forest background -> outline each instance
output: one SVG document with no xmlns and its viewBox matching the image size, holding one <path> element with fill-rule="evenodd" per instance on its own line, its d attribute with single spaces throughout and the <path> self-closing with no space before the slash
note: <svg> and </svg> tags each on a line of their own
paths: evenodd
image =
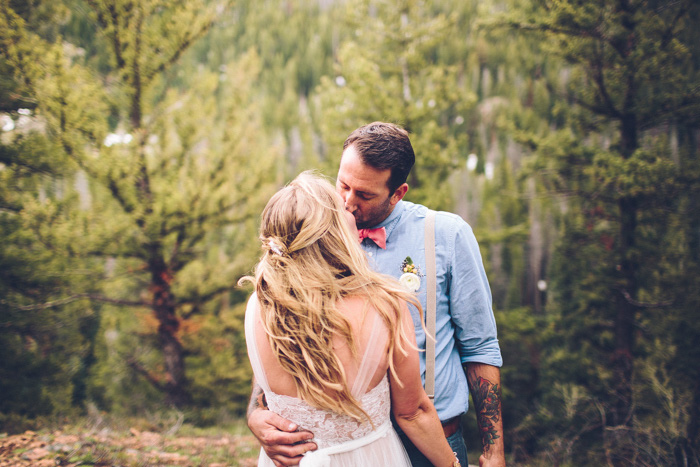
<svg viewBox="0 0 700 467">
<path fill-rule="evenodd" d="M 502 370 L 506 448 L 511 465 L 700 465 L 700 320 L 700 206 L 700 4 L 692 0 L 422 0 L 236 0 L 0 0 L 0 431 L 12 432 L 96 412 L 125 417 L 170 409 L 197 426 L 218 426 L 244 416 L 251 378 L 241 322 L 249 289 L 235 286 L 238 278 L 251 271 L 260 252 L 256 231 L 262 207 L 273 192 L 303 170 L 314 168 L 334 177 L 344 139 L 356 126 L 377 120 L 397 122 L 409 130 L 417 156 L 407 199 L 459 214 L 475 229 L 490 282 L 505 364 Z M 479 438 L 470 412 L 465 436 L 473 452 Z"/>
</svg>

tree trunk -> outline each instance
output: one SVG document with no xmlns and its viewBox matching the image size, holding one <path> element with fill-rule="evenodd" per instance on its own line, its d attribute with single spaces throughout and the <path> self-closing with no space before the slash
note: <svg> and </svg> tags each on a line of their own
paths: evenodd
<svg viewBox="0 0 700 467">
<path fill-rule="evenodd" d="M 190 396 L 187 390 L 187 381 L 185 373 L 184 350 L 177 336 L 177 332 L 179 328 L 179 320 L 176 314 L 175 302 L 170 285 L 172 278 L 162 258 L 156 257 L 149 262 L 152 279 L 151 289 L 153 293 L 153 302 L 152 308 L 159 323 L 158 332 L 159 340 L 164 359 L 166 380 L 163 388 L 166 394 L 166 402 L 176 407 L 182 407 L 190 403 Z"/>
<path fill-rule="evenodd" d="M 612 420 L 615 425 L 631 425 L 633 360 L 634 332 L 636 306 L 628 299 L 636 297 L 638 288 L 636 276 L 637 265 L 635 260 L 631 258 L 630 251 L 634 247 L 637 221 L 637 201 L 633 198 L 623 198 L 618 202 L 620 213 L 620 255 L 621 259 L 620 270 L 622 278 L 622 293 L 618 294 L 617 307 L 615 322 L 615 350 L 613 358 L 613 364 L 617 386 L 615 391 L 617 398 L 616 405 Z"/>
<path fill-rule="evenodd" d="M 612 358 L 612 364 L 614 379 L 613 397 L 610 420 L 615 429 L 608 440 L 615 448 L 614 465 L 628 465 L 630 459 L 635 457 L 637 449 L 633 437 L 633 389 L 632 385 L 634 370 L 634 337 L 637 308 L 634 301 L 638 294 L 639 286 L 637 277 L 638 263 L 634 255 L 636 241 L 638 208 L 638 198 L 624 195 L 618 201 L 620 231 L 618 256 L 619 260 L 617 267 L 619 274 L 618 284 L 613 285 L 620 289 L 615 291 L 616 301 L 616 309 L 614 321 L 614 350 Z M 632 112 L 621 119 L 621 156 L 626 159 L 632 156 L 638 147 L 636 117 Z M 631 96 L 634 92 L 634 81 L 632 77 L 628 82 L 628 102 L 632 101 Z"/>
</svg>

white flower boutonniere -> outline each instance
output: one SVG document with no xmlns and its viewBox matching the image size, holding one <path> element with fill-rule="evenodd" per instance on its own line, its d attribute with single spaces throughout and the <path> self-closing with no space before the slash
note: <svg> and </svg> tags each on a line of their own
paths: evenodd
<svg viewBox="0 0 700 467">
<path fill-rule="evenodd" d="M 414 264 L 410 257 L 406 257 L 401 266 L 402 274 L 399 279 L 400 284 L 406 289 L 411 292 L 415 292 L 419 290 L 421 284 L 420 273 L 418 266 Z"/>
<path fill-rule="evenodd" d="M 411 292 L 416 292 L 420 287 L 420 281 L 421 283 L 420 277 L 413 273 L 404 273 L 399 279 L 400 284 L 406 289 Z"/>
</svg>

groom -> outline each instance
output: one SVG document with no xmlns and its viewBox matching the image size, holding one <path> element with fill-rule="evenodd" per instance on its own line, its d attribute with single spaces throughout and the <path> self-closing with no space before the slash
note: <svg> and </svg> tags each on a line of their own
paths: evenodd
<svg viewBox="0 0 700 467">
<path fill-rule="evenodd" d="M 503 431 L 501 416 L 500 367 L 502 363 L 491 302 L 490 290 L 476 240 L 469 225 L 456 215 L 438 211 L 435 220 L 435 235 L 437 294 L 437 313 L 434 403 L 443 426 L 444 433 L 463 466 L 469 465 L 459 419 L 468 407 L 468 393 L 471 389 L 482 442 L 481 466 L 505 466 Z M 347 210 L 353 214 L 363 239 L 362 246 L 375 270 L 398 278 L 404 273 L 407 262 L 413 263 L 420 281 L 418 296 L 426 310 L 424 226 L 427 208 L 401 200 L 409 189 L 406 180 L 416 158 L 406 130 L 389 123 L 376 122 L 356 129 L 345 141 L 336 186 Z M 296 465 L 303 453 L 316 448 L 315 444 L 306 442 L 314 436 L 306 431 L 296 432 L 296 425 L 256 405 L 253 396 L 248 415 L 248 425 L 276 465 Z M 414 466 L 432 465 L 403 434 L 399 433 Z M 426 337 L 416 312 L 414 316 L 417 343 L 420 348 L 425 348 Z M 425 378 L 425 353 L 421 352 L 421 370 Z"/>
</svg>

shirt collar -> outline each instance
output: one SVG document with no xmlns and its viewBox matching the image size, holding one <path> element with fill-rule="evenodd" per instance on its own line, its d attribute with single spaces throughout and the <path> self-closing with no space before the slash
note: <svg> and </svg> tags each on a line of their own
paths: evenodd
<svg viewBox="0 0 700 467">
<path fill-rule="evenodd" d="M 384 227 L 386 230 L 386 237 L 387 241 L 389 241 L 391 234 L 398 223 L 405 208 L 403 200 L 402 200 L 397 203 L 389 216 L 383 221 L 373 228 L 379 228 Z"/>
</svg>

